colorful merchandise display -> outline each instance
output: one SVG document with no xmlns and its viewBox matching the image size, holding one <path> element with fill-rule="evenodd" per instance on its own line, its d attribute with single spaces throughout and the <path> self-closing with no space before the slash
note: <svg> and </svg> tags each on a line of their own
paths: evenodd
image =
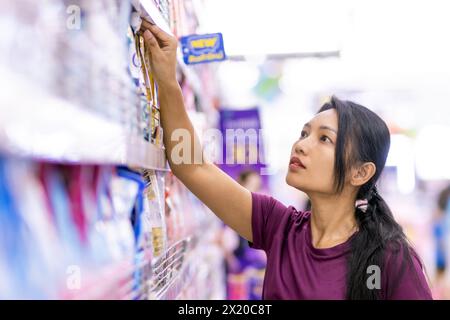
<svg viewBox="0 0 450 320">
<path fill-rule="evenodd" d="M 0 92 L 0 299 L 221 299 L 225 297 L 225 286 L 222 251 L 211 240 L 220 226 L 217 219 L 168 169 L 165 156 L 157 87 L 149 61 L 149 54 L 139 30 L 141 17 L 149 16 L 144 7 L 153 6 L 153 19 L 167 23 L 174 34 L 193 31 L 198 23 L 184 1 L 145 1 L 145 6 L 138 0 L 126 1 L 48 0 L 40 1 L 21 0 L 0 3 L 0 82 L 13 89 Z M 183 75 L 182 86 L 196 88 L 202 85 L 195 71 L 180 65 L 178 72 Z M 197 104 L 187 108 L 206 113 L 212 104 L 197 94 Z"/>
</svg>

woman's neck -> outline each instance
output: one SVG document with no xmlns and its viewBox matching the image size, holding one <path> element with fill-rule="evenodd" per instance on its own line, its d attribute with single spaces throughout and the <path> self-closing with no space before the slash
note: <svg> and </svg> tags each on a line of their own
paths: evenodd
<svg viewBox="0 0 450 320">
<path fill-rule="evenodd" d="M 354 201 L 351 200 L 351 197 L 346 197 L 340 196 L 311 196 L 311 222 L 312 242 L 315 248 L 326 248 L 334 246 L 344 242 L 357 230 L 357 225 L 354 213 Z"/>
</svg>

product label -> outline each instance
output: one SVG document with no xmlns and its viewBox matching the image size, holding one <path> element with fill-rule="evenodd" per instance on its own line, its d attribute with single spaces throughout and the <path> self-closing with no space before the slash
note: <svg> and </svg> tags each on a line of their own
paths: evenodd
<svg viewBox="0 0 450 320">
<path fill-rule="evenodd" d="M 153 247 L 154 253 L 153 251 L 154 256 L 158 256 L 163 252 L 164 246 L 164 233 L 162 228 L 160 227 L 153 227 L 152 229 L 152 233 Z"/>
</svg>

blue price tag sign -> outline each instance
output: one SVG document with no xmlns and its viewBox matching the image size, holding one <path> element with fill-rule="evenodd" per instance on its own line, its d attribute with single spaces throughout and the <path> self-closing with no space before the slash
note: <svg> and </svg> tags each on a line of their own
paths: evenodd
<svg viewBox="0 0 450 320">
<path fill-rule="evenodd" d="M 193 35 L 183 37 L 179 38 L 181 43 L 184 61 L 187 64 L 194 64 L 210 62 L 217 61 L 222 61 L 226 59 L 226 55 L 224 49 L 223 37 L 221 33 L 214 33 L 216 34 Z"/>
</svg>

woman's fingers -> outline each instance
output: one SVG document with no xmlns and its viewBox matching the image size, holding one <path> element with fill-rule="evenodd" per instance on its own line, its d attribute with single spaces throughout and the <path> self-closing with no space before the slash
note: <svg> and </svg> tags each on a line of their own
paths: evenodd
<svg viewBox="0 0 450 320">
<path fill-rule="evenodd" d="M 161 53 L 161 49 L 155 37 L 150 30 L 145 30 L 145 31 L 143 34 L 144 39 L 147 44 L 150 51 L 152 55 L 157 55 Z"/>
<path fill-rule="evenodd" d="M 142 21 L 141 24 L 141 29 L 149 29 L 151 25 L 152 25 L 154 24 L 148 21 L 143 19 L 140 21 Z"/>
<path fill-rule="evenodd" d="M 155 24 L 149 24 L 149 27 L 148 27 L 157 38 L 165 42 L 169 42 L 171 41 L 173 37 L 168 34 L 160 28 Z"/>
<path fill-rule="evenodd" d="M 166 83 L 176 83 L 176 66 L 177 62 L 176 59 L 177 39 L 168 34 L 150 22 L 143 20 L 139 32 L 143 37 L 145 41 L 145 46 L 149 51 L 152 70 L 156 80 L 160 86 Z"/>
<path fill-rule="evenodd" d="M 160 28 L 155 24 L 145 20 L 142 20 L 141 27 L 141 31 L 150 30 L 162 47 L 166 45 L 171 45 L 175 44 L 176 46 L 176 41 L 174 37 L 168 34 Z"/>
</svg>

